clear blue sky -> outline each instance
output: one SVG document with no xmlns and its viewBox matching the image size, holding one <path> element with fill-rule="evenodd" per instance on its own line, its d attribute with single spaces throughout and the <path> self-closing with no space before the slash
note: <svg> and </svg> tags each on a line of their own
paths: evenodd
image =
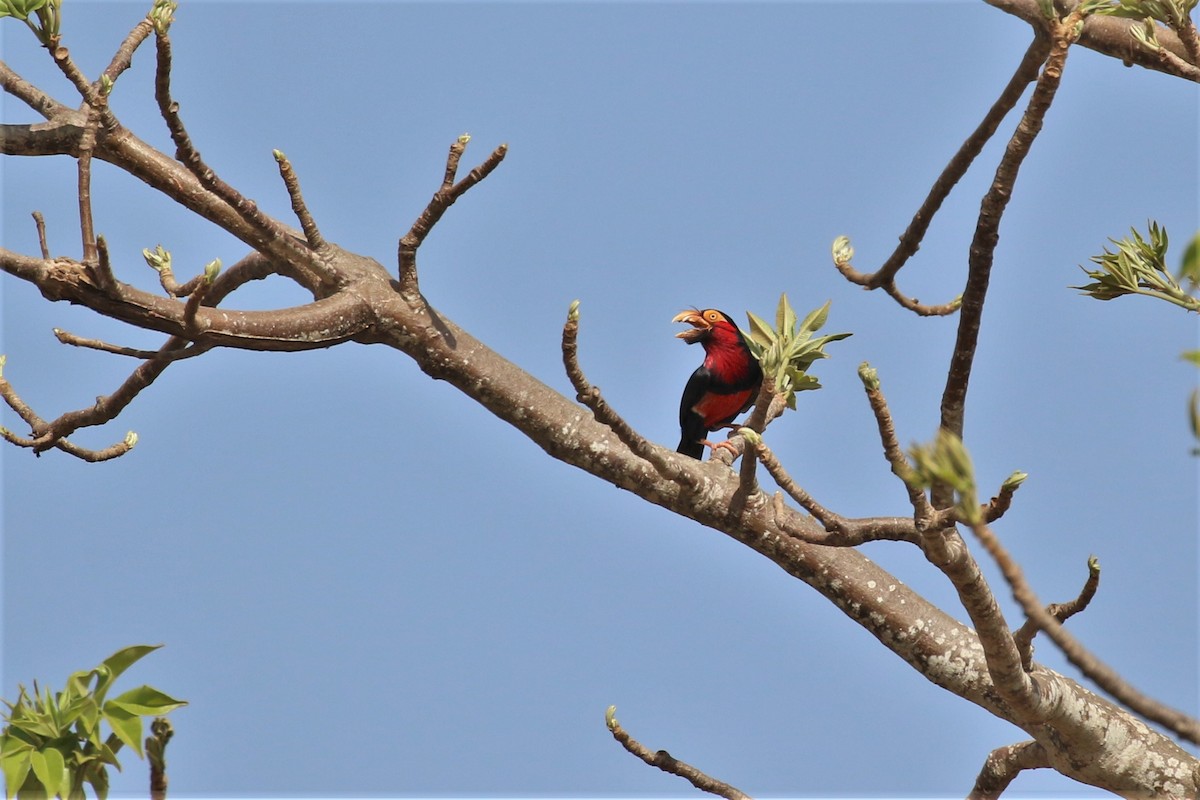
<svg viewBox="0 0 1200 800">
<path fill-rule="evenodd" d="M 173 795 L 693 795 L 689 785 L 640 764 L 611 740 L 602 720 L 610 703 L 632 734 L 756 795 L 964 795 L 990 749 L 1025 738 L 1024 733 L 929 685 L 815 593 L 735 542 L 564 466 L 394 350 L 350 345 L 300 356 L 219 351 L 174 366 L 115 423 L 78 440 L 101 447 L 135 429 L 141 441 L 131 455 L 102 466 L 3 448 L 3 697 L 34 678 L 53 686 L 129 643 L 167 643 L 125 677 L 188 699 L 168 754 Z M 845 282 L 830 265 L 830 241 L 850 234 L 863 270 L 883 261 L 941 168 L 1005 83 L 1030 38 L 1027 25 L 981 3 L 186 3 L 177 12 L 174 89 L 199 150 L 223 177 L 287 222 L 292 219 L 270 150 L 289 155 L 325 237 L 394 267 L 397 242 L 440 182 L 447 145 L 469 131 L 465 169 L 507 141 L 507 161 L 449 212 L 421 250 L 422 286 L 433 305 L 534 375 L 565 392 L 558 338 L 569 301 L 582 300 L 581 359 L 610 402 L 650 439 L 674 444 L 679 391 L 700 355 L 674 338 L 673 314 L 691 305 L 770 315 L 782 290 L 803 310 L 833 300 L 829 331 L 853 330 L 815 370 L 825 386 L 769 430 L 769 439 L 802 486 L 845 515 L 905 514 L 905 494 L 886 467 L 855 369 L 865 359 L 878 368 L 904 443 L 931 439 L 955 320 L 923 320 Z M 1069 289 L 1108 239 L 1156 218 L 1174 235 L 1173 259 L 1197 225 L 1196 87 L 1077 49 L 1005 219 L 968 408 L 967 439 L 986 493 L 1016 468 L 1031 474 L 997 531 L 1047 602 L 1075 595 L 1094 553 L 1104 566 L 1100 595 L 1071 629 L 1142 689 L 1197 711 L 1197 461 L 1190 456 L 1184 408 L 1197 371 L 1177 358 L 1197 341 L 1194 317 L 1145 299 L 1098 303 Z M 4 374 L 45 417 L 111 392 L 134 365 L 120 357 L 64 348 L 52 327 L 145 348 L 161 339 L 43 299 L 31 287 L 7 278 L 2 286 Z M 108 239 L 120 280 L 155 287 L 139 251 L 163 243 L 184 275 L 216 257 L 231 265 L 245 246 L 172 208 L 136 181 L 99 164 L 95 188 L 97 227 Z M 3 246 L 35 254 L 32 209 L 45 212 L 53 253 L 79 256 L 71 160 L 9 159 L 3 163 Z M 923 301 L 944 303 L 960 291 L 975 214 L 1002 145 L 995 142 L 956 192 L 900 283 Z M 66 2 L 64 41 L 91 76 L 150 5 Z M 170 149 L 151 97 L 153 50 L 148 44 L 113 95 L 116 113 L 143 138 Z M 906 545 L 870 545 L 866 554 L 961 618 L 947 582 Z M 0 24 L 5 60 L 70 103 L 69 87 L 19 24 Z M 239 292 L 228 304 L 257 309 L 303 302 L 303 294 L 277 280 Z M 1048 772 L 1023 775 L 1013 789 L 1073 796 L 1080 788 Z M 127 754 L 115 790 L 145 797 L 145 765 Z M 31 112 L 6 99 L 3 121 L 32 121 Z M 1037 657 L 1062 667 L 1052 645 L 1042 642 Z"/>
</svg>

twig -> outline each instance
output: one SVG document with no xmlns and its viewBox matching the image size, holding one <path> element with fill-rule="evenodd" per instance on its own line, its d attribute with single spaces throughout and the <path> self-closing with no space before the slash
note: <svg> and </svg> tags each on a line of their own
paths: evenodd
<svg viewBox="0 0 1200 800">
<path fill-rule="evenodd" d="M 101 340 L 84 338 L 55 327 L 52 331 L 60 343 L 144 360 L 153 359 L 181 360 L 197 356 L 213 348 L 209 346 L 193 343 L 181 349 L 168 352 L 139 349 L 115 345 Z"/>
<path fill-rule="evenodd" d="M 238 215 L 257 235 L 253 245 L 266 251 L 294 258 L 299 269 L 301 264 L 321 274 L 320 264 L 311 253 L 302 248 L 287 228 L 261 211 L 253 201 L 247 198 L 219 177 L 203 160 L 194 145 L 179 115 L 179 104 L 171 98 L 170 77 L 172 58 L 171 38 L 164 32 L 156 33 L 156 54 L 155 99 L 176 148 L 175 156 L 207 190 L 231 207 Z M 322 283 L 319 279 L 310 279 L 313 286 Z"/>
<path fill-rule="evenodd" d="M 909 298 L 898 290 L 894 282 L 890 280 L 882 286 L 886 294 L 892 297 L 903 307 L 921 316 L 929 317 L 934 316 L 947 316 L 955 312 L 959 309 L 961 302 L 959 297 L 941 305 L 928 305 L 922 304 L 915 298 Z"/>
<path fill-rule="evenodd" d="M 652 751 L 630 736 L 615 718 L 615 707 L 609 707 L 606 717 L 606 723 L 615 740 L 629 752 L 651 766 L 686 779 L 694 786 L 702 791 L 732 800 L 751 800 L 749 796 L 732 786 L 708 775 L 694 767 L 673 757 L 665 750 Z"/>
<path fill-rule="evenodd" d="M 1047 754 L 1042 745 L 1033 740 L 1029 740 L 995 749 L 988 755 L 971 792 L 968 796 L 968 800 L 997 800 L 1020 772 L 1030 769 L 1049 768 L 1051 765 Z"/>
<path fill-rule="evenodd" d="M 1200 721 L 1147 696 L 1135 688 L 1083 646 L 1040 602 L 1026 581 L 1020 568 L 1002 546 L 987 524 L 981 521 L 971 527 L 977 538 L 996 563 L 1026 616 L 1051 638 L 1069 661 L 1100 688 L 1138 714 L 1170 730 L 1190 742 L 1200 744 Z"/>
<path fill-rule="evenodd" d="M 507 152 L 507 144 L 501 144 L 486 159 L 459 182 L 454 183 L 461 157 L 470 139 L 469 135 L 463 134 L 450 146 L 443 182 L 407 233 L 399 240 L 398 255 L 400 289 L 405 298 L 413 302 L 419 300 L 419 290 L 416 265 L 416 253 L 428 234 L 452 204 L 467 191 L 488 176 L 503 160 Z"/>
<path fill-rule="evenodd" d="M 599 389 L 591 385 L 584 374 L 579 363 L 577 341 L 579 324 L 578 301 L 571 303 L 567 321 L 564 326 L 561 344 L 565 371 L 577 393 L 577 400 L 589 408 L 597 420 L 612 430 L 619 440 L 634 453 L 651 464 L 660 475 L 677 483 L 692 486 L 696 480 L 694 476 L 664 455 L 663 450 L 640 435 L 604 400 Z"/>
<path fill-rule="evenodd" d="M 104 292 L 111 294 L 117 292 L 117 282 L 112 270 L 108 247 L 105 238 L 102 236 L 97 238 L 95 245 L 97 256 L 93 264 L 89 265 L 85 262 L 85 266 L 93 278 L 98 288 Z"/>
<path fill-rule="evenodd" d="M 88 81 L 81 71 L 71 58 L 68 48 L 64 46 L 58 46 L 52 49 L 53 59 L 63 73 L 76 89 L 88 107 L 98 115 L 106 130 L 112 130 L 119 126 L 108 105 L 107 98 L 95 85 Z"/>
<path fill-rule="evenodd" d="M 149 20 L 145 18 L 137 23 L 118 48 L 109 64 L 102 74 L 108 77 L 114 83 L 120 75 L 131 66 L 134 53 L 153 31 L 153 27 Z"/>
<path fill-rule="evenodd" d="M 1053 603 L 1046 608 L 1046 612 L 1056 619 L 1059 623 L 1063 623 L 1072 616 L 1085 610 L 1095 595 L 1098 588 L 1100 573 L 1099 561 L 1094 557 L 1088 557 L 1088 577 L 1078 596 L 1069 602 L 1061 604 Z M 1024 666 L 1027 671 L 1032 669 L 1033 641 L 1040 628 L 1033 618 L 1028 619 L 1014 635 L 1014 639 L 1021 653 Z"/>
<path fill-rule="evenodd" d="M 290 199 L 292 208 L 300 223 L 306 239 L 310 247 L 314 250 L 320 250 L 325 246 L 325 242 L 303 198 L 298 179 L 289 161 L 281 151 L 274 149 L 273 154 L 278 164 L 280 174 L 283 180 Z"/>
<path fill-rule="evenodd" d="M 826 532 L 844 532 L 846 520 L 839 515 L 827 509 L 817 502 L 802 488 L 794 480 L 786 471 L 773 452 L 757 434 L 752 432 L 748 435 L 743 434 L 747 444 L 748 452 L 743 462 L 761 462 L 776 484 L 803 508 L 821 523 Z M 780 516 L 778 506 L 783 500 L 777 495 L 776 517 Z"/>
<path fill-rule="evenodd" d="M 1058 88 L 1069 48 L 1078 34 L 1076 28 L 1081 13 L 1078 8 L 1064 19 L 1055 23 L 1048 55 L 1024 113 L 1016 128 L 996 169 L 992 184 L 983 198 L 968 260 L 968 276 L 963 293 L 957 336 L 941 401 L 941 427 L 962 439 L 966 395 L 980 330 L 982 313 L 999 233 L 1000 222 L 1009 201 L 1020 168 L 1042 126 L 1043 121 Z M 947 504 L 936 486 L 933 493 L 934 505 L 940 508 Z M 1031 47 L 1023 66 L 1044 50 Z"/>
<path fill-rule="evenodd" d="M 50 254 L 47 241 L 46 228 L 44 217 L 40 211 L 33 211 L 32 214 L 37 231 L 40 250 L 43 260 L 50 260 Z"/>
<path fill-rule="evenodd" d="M 124 455 L 137 443 L 137 435 L 130 431 L 123 440 L 106 448 L 96 450 L 80 447 L 62 437 L 44 447 L 40 437 L 32 439 L 18 436 L 6 428 L 0 427 L 0 437 L 12 444 L 20 447 L 32 449 L 36 455 L 52 446 L 78 458 L 92 463 L 104 461 Z M 12 386 L 3 376 L 4 357 L 0 355 L 0 396 L 31 428 L 37 437 L 37 431 L 49 427 L 17 394 Z"/>
<path fill-rule="evenodd" d="M 33 438 L 27 439 L 10 435 L 3 436 L 13 444 L 31 449 L 38 455 L 51 448 L 57 448 L 86 460 L 105 460 L 124 454 L 137 442 L 136 436 L 131 434 L 123 442 L 101 451 L 91 451 L 68 442 L 66 438 L 81 428 L 103 425 L 113 419 L 144 389 L 151 384 L 176 359 L 155 357 L 142 362 L 111 395 L 99 397 L 93 406 L 62 414 L 49 423 L 35 413 L 19 396 L 9 382 L 0 375 L 0 395 L 9 405 L 31 428 Z M 172 335 L 159 351 L 165 354 L 184 348 L 188 340 Z"/>
<path fill-rule="evenodd" d="M 914 520 L 918 522 L 918 527 L 930 527 L 935 523 L 937 515 L 921 487 L 912 482 L 910 467 L 897 438 L 894 423 L 886 399 L 881 390 L 877 372 L 864 361 L 860 366 L 858 372 L 876 421 L 884 456 L 888 462 L 892 472 L 903 482 L 914 512 Z"/>
</svg>

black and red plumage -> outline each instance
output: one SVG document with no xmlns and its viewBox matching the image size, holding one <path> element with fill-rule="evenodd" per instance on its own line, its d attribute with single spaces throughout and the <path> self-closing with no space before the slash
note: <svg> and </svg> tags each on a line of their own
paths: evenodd
<svg viewBox="0 0 1200 800">
<path fill-rule="evenodd" d="M 706 352 L 703 364 L 693 372 L 685 387 L 680 406 L 681 439 L 677 451 L 700 460 L 703 455 L 707 434 L 730 423 L 753 404 L 762 382 L 761 368 L 738 327 L 727 314 L 715 309 L 685 311 L 675 317 L 672 322 L 685 322 L 693 327 L 676 335 L 689 344 L 700 343 Z"/>
</svg>

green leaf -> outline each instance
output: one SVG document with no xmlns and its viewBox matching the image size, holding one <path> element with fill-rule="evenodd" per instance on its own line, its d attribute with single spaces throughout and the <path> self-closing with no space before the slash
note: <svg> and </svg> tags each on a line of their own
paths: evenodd
<svg viewBox="0 0 1200 800">
<path fill-rule="evenodd" d="M 45 5 L 48 0 L 5 0 L 3 4 L 3 13 L 0 13 L 0 17 L 5 16 L 11 16 L 18 20 L 25 21 L 30 15 Z"/>
<path fill-rule="evenodd" d="M 97 669 L 100 679 L 95 690 L 98 702 L 103 702 L 108 686 L 128 668 L 149 653 L 162 647 L 162 645 L 136 645 L 121 649 L 105 659 Z"/>
<path fill-rule="evenodd" d="M 110 700 L 104 706 L 106 714 L 110 707 L 116 706 L 134 714 L 143 716 L 160 715 L 168 713 L 187 704 L 187 702 L 178 700 L 150 686 L 144 685 L 125 692 L 117 697 Z"/>
<path fill-rule="evenodd" d="M 104 719 L 108 722 L 117 738 L 136 752 L 139 758 L 143 757 L 141 737 L 143 728 L 140 716 L 110 703 L 106 703 L 103 710 Z"/>
<path fill-rule="evenodd" d="M 750 338 L 751 341 L 763 348 L 770 347 L 774 342 L 776 338 L 775 334 L 767 323 L 751 312 L 747 312 L 747 316 L 749 320 Z"/>
<path fill-rule="evenodd" d="M 6 752 L 0 756 L 0 769 L 4 774 L 6 789 L 6 799 L 11 800 L 22 786 L 31 769 L 32 750 L 23 750 L 10 753 Z"/>
<path fill-rule="evenodd" d="M 1189 281 L 1193 284 L 1200 284 L 1200 232 L 1197 233 L 1190 242 L 1182 258 L 1179 274 L 1179 279 Z"/>
<path fill-rule="evenodd" d="M 795 322 L 795 314 L 787 298 L 786 293 L 781 293 L 780 299 L 777 307 L 776 320 L 776 330 L 783 336 L 785 336 L 794 330 Z"/>
<path fill-rule="evenodd" d="M 799 330 L 801 334 L 810 334 L 822 328 L 827 320 L 832 300 L 826 302 L 823 306 L 809 313 L 805 318 L 801 324 Z"/>
<path fill-rule="evenodd" d="M 36 751 L 30 754 L 30 765 L 36 777 L 40 781 L 49 797 L 54 797 L 59 794 L 64 784 L 65 772 L 65 764 L 63 756 L 57 749 L 49 748 L 41 751 Z"/>
</svg>

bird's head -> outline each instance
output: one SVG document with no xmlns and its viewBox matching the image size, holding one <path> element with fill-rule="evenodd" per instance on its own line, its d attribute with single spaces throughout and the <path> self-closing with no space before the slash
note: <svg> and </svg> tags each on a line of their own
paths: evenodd
<svg viewBox="0 0 1200 800">
<path fill-rule="evenodd" d="M 692 309 L 680 313 L 673 318 L 672 322 L 690 324 L 691 328 L 677 333 L 676 337 L 690 344 L 701 342 L 707 345 L 710 341 L 731 343 L 740 341 L 741 335 L 737 326 L 727 314 L 715 309 L 696 310 Z"/>
</svg>

